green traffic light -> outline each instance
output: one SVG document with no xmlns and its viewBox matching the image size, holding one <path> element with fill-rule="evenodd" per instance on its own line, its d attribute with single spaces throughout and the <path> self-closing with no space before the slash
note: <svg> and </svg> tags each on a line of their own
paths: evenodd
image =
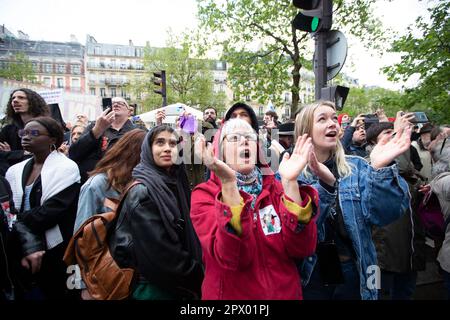
<svg viewBox="0 0 450 320">
<path fill-rule="evenodd" d="M 319 18 L 317 17 L 313 17 L 313 18 L 311 22 L 311 29 L 314 33 L 317 29 L 319 24 Z"/>
</svg>

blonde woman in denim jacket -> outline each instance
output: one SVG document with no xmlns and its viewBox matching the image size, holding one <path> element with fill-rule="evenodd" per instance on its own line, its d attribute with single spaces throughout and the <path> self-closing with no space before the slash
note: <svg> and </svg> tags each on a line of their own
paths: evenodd
<svg viewBox="0 0 450 320">
<path fill-rule="evenodd" d="M 300 262 L 300 269 L 305 299 L 377 299 L 378 275 L 376 252 L 371 236 L 371 225 L 385 225 L 399 218 L 408 209 L 410 196 L 407 183 L 399 175 L 397 167 L 393 161 L 397 156 L 407 150 L 410 145 L 410 129 L 399 130 L 393 139 L 384 138 L 371 154 L 371 164 L 356 156 L 345 156 L 343 149 L 338 137 L 339 125 L 335 107 L 332 102 L 322 101 L 302 108 L 296 119 L 295 136 L 306 134 L 312 137 L 314 148 L 307 166 L 298 178 L 301 183 L 310 184 L 318 190 L 320 215 L 316 221 L 318 229 L 318 245 L 316 253 Z M 316 254 L 320 252 L 320 260 Z"/>
</svg>

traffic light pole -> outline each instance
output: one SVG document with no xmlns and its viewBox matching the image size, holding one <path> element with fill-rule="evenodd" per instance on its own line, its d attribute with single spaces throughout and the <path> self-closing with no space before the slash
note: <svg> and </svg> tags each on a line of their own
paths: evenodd
<svg viewBox="0 0 450 320">
<path fill-rule="evenodd" d="M 318 31 L 315 36 L 315 59 L 314 63 L 315 83 L 315 99 L 320 101 L 321 97 L 321 89 L 327 86 L 327 56 L 326 52 L 327 48 L 327 42 L 326 44 L 327 38 L 327 32 Z"/>
</svg>

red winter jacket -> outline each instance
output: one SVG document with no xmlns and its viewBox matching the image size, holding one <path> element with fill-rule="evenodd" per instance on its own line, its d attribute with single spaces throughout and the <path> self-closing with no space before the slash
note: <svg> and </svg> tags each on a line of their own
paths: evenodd
<svg viewBox="0 0 450 320">
<path fill-rule="evenodd" d="M 202 299 L 302 299 L 302 291 L 300 277 L 294 260 L 312 255 L 315 250 L 317 239 L 317 232 L 315 220 L 316 214 L 308 224 L 299 224 L 296 216 L 287 210 L 282 201 L 283 189 L 281 183 L 275 179 L 273 174 L 263 176 L 263 188 L 255 204 L 255 209 L 251 209 L 252 196 L 240 190 L 245 203 L 241 214 L 242 236 L 238 237 L 228 224 L 232 216 L 230 207 L 220 201 L 221 181 L 213 173 L 210 180 L 197 186 L 192 193 L 191 204 L 191 218 L 196 232 L 201 242 L 205 267 L 205 276 L 202 286 Z M 281 225 L 281 231 L 265 235 L 260 218 L 260 208 L 265 212 L 273 205 L 272 217 Z M 318 195 L 316 190 L 309 186 L 301 186 L 300 191 L 305 206 L 309 194 L 315 206 L 318 209 Z"/>
</svg>

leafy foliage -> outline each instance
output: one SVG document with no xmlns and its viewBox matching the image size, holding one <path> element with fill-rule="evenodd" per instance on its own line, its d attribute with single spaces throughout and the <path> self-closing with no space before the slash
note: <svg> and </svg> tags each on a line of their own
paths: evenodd
<svg viewBox="0 0 450 320">
<path fill-rule="evenodd" d="M 282 104 L 282 92 L 288 90 L 292 92 L 292 100 L 291 111 L 295 110 L 299 104 L 300 71 L 306 61 L 312 60 L 312 41 L 308 33 L 303 33 L 292 28 L 291 22 L 299 11 L 293 6 L 291 0 L 230 0 L 226 1 L 206 0 L 197 0 L 200 25 L 204 33 L 205 37 L 213 39 L 212 43 L 221 47 L 223 54 L 223 59 L 230 63 L 228 74 L 236 101 L 249 97 L 261 103 L 271 100 L 275 104 Z M 382 43 L 383 35 L 379 21 L 372 14 L 373 0 L 359 0 L 347 1 L 334 1 L 334 26 L 364 39 L 364 43 L 376 48 Z"/>
<path fill-rule="evenodd" d="M 401 80 L 405 81 L 413 77 L 419 77 L 415 87 L 405 90 L 405 104 L 411 110 L 426 111 L 429 117 L 436 119 L 438 123 L 450 123 L 450 117 L 450 18 L 450 2 L 446 0 L 434 1 L 434 6 L 428 9 L 430 15 L 429 19 L 423 16 L 418 17 L 414 27 L 408 27 L 408 33 L 395 41 L 391 50 L 402 54 L 400 62 L 384 69 L 390 80 Z M 418 36 L 415 30 L 419 31 Z"/>
<path fill-rule="evenodd" d="M 166 70 L 167 96 L 168 104 L 179 102 L 192 106 L 197 106 L 201 109 L 211 106 L 216 107 L 219 111 L 225 108 L 225 93 L 221 92 L 215 93 L 213 89 L 214 83 L 212 69 L 214 61 L 198 58 L 192 58 L 193 56 L 203 53 L 202 48 L 195 47 L 188 36 L 185 34 L 181 40 L 170 37 L 166 48 L 156 48 L 146 47 L 144 58 L 144 67 L 146 71 L 143 77 L 134 79 L 128 88 L 138 96 L 142 96 L 139 102 L 144 106 L 144 111 L 152 110 L 161 106 L 162 100 L 162 96 L 152 92 L 156 87 L 153 83 L 153 71 Z"/>
<path fill-rule="evenodd" d="M 22 81 L 35 81 L 36 79 L 32 64 L 31 62 L 25 54 L 20 52 L 11 57 L 13 58 L 6 63 L 4 60 L 2 68 L 0 68 L 0 77 L 13 80 Z"/>
</svg>

